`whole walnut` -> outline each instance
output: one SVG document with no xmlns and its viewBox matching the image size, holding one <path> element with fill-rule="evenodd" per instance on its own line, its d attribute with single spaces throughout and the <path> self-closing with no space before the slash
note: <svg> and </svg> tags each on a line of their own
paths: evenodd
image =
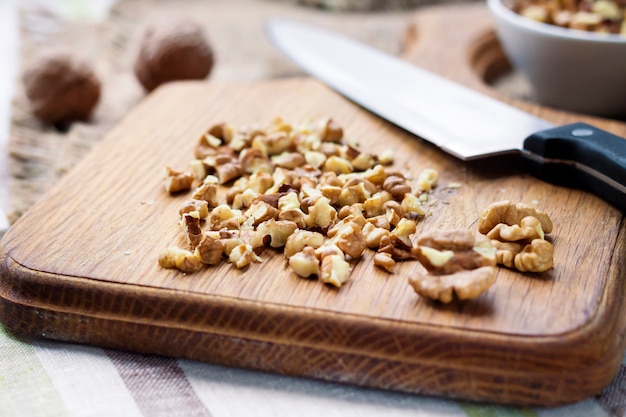
<svg viewBox="0 0 626 417">
<path fill-rule="evenodd" d="M 204 79 L 211 71 L 214 62 L 212 50 L 202 28 L 196 23 L 190 20 L 180 20 L 180 21 L 156 24 L 146 29 L 135 64 L 134 70 L 139 81 L 147 91 L 151 91 L 161 84 L 175 80 Z"/>
<path fill-rule="evenodd" d="M 92 67 L 88 61 L 69 51 L 59 50 L 43 52 L 33 59 L 25 68 L 23 76 L 26 97 L 29 99 L 33 113 L 42 121 L 54 124 L 67 123 L 78 120 L 86 120 L 90 117 L 100 98 L 101 86 L 100 82 Z"/>
</svg>

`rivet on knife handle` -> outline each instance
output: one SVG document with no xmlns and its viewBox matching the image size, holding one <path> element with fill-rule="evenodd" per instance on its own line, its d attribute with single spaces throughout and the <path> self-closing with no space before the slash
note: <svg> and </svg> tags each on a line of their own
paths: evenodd
<svg viewBox="0 0 626 417">
<path fill-rule="evenodd" d="M 626 140 L 590 125 L 583 123 L 575 123 L 538 132 L 528 137 L 524 142 L 524 155 L 529 163 L 530 168 L 536 176 L 553 183 L 591 191 L 622 210 L 626 210 Z"/>
</svg>

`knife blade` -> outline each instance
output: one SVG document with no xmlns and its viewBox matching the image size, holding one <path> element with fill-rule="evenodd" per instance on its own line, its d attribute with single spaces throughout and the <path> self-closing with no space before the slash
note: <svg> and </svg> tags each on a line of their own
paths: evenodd
<svg viewBox="0 0 626 417">
<path fill-rule="evenodd" d="M 626 140 L 588 124 L 578 123 L 557 127 L 544 120 L 427 71 L 400 59 L 341 35 L 299 22 L 281 19 L 267 21 L 266 32 L 272 43 L 304 70 L 351 100 L 396 125 L 436 145 L 445 151 L 463 160 L 469 160 L 511 153 L 520 153 L 533 174 L 549 182 L 585 189 L 593 192 L 622 210 L 626 210 Z"/>
</svg>

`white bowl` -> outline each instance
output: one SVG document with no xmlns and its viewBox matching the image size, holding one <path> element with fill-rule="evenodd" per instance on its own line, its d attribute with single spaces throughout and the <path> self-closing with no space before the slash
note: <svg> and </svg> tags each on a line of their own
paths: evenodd
<svg viewBox="0 0 626 417">
<path fill-rule="evenodd" d="M 495 19 L 496 33 L 505 53 L 515 68 L 525 75 L 532 85 L 541 104 L 569 111 L 622 119 L 626 118 L 626 36 L 615 34 L 606 34 L 569 29 L 538 22 L 519 15 L 505 5 L 507 0 L 487 0 L 487 4 Z"/>
</svg>

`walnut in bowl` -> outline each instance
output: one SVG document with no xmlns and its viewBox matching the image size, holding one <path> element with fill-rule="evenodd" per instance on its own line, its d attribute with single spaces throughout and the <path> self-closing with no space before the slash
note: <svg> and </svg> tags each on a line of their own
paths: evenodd
<svg viewBox="0 0 626 417">
<path fill-rule="evenodd" d="M 617 33 L 604 33 L 555 25 L 556 14 L 550 17 L 533 16 L 528 10 L 522 15 L 513 11 L 519 8 L 512 0 L 486 0 L 495 20 L 496 32 L 504 51 L 514 67 L 522 73 L 531 83 L 541 104 L 569 111 L 607 117 L 626 118 L 626 35 Z"/>
</svg>

